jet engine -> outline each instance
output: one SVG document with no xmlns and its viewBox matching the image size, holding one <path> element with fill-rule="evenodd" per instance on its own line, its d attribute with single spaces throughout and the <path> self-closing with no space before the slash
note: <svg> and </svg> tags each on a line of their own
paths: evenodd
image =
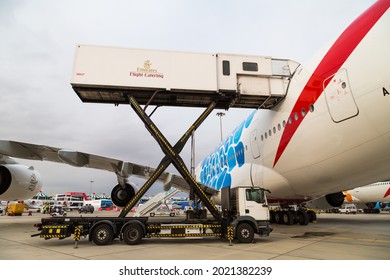
<svg viewBox="0 0 390 280">
<path fill-rule="evenodd" d="M 309 201 L 305 203 L 305 206 L 310 208 L 313 209 L 319 209 L 323 210 L 328 209 L 334 207 L 339 207 L 343 204 L 345 196 L 342 192 L 337 192 L 339 193 L 334 193 L 326 195 L 322 197 Z"/>
<path fill-rule="evenodd" d="M 120 184 L 116 185 L 113 189 L 111 193 L 111 197 L 112 201 L 115 205 L 119 207 L 123 207 L 126 206 L 129 201 L 134 197 L 136 192 L 138 191 L 136 187 L 133 183 L 129 182 L 123 186 Z"/>
<path fill-rule="evenodd" d="M 338 193 L 327 194 L 325 197 L 327 202 L 333 207 L 340 207 L 344 202 L 345 196 L 343 192 L 336 192 Z"/>
<path fill-rule="evenodd" d="M 40 191 L 42 187 L 42 182 L 40 174 L 32 167 L 28 167 L 23 165 L 17 164 L 5 164 L 0 166 L 0 200 L 9 201 L 20 200 L 24 200 L 32 197 Z"/>
</svg>

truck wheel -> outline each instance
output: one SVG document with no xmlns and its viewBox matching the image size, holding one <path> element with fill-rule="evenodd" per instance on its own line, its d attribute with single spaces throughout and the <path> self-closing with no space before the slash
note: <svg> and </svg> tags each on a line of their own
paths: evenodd
<svg viewBox="0 0 390 280">
<path fill-rule="evenodd" d="M 97 245 L 108 245 L 113 239 L 114 234 L 111 226 L 107 224 L 99 224 L 93 229 L 92 234 L 92 238 L 93 242 Z"/>
<path fill-rule="evenodd" d="M 143 237 L 143 231 L 140 225 L 136 224 L 128 224 L 123 231 L 123 239 L 127 245 L 134 245 L 139 244 L 141 240 Z"/>
<path fill-rule="evenodd" d="M 242 223 L 238 225 L 236 229 L 236 234 L 237 240 L 241 243 L 249 243 L 253 242 L 254 236 L 254 231 L 252 227 L 252 226 L 247 223 Z"/>
</svg>

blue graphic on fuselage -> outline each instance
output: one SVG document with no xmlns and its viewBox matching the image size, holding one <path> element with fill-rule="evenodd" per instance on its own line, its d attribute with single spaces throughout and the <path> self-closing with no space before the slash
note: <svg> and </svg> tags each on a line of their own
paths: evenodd
<svg viewBox="0 0 390 280">
<path fill-rule="evenodd" d="M 219 190 L 222 188 L 230 186 L 232 181 L 231 176 L 231 172 L 236 168 L 240 168 L 245 162 L 245 154 L 244 145 L 241 138 L 243 134 L 243 131 L 249 127 L 256 112 L 254 110 L 249 117 L 228 137 L 226 141 L 222 143 L 215 151 L 202 161 L 201 166 L 200 179 L 201 183 Z"/>
</svg>

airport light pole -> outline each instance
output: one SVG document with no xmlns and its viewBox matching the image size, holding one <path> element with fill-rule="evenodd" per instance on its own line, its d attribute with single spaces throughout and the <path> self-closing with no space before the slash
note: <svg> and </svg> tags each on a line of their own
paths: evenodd
<svg viewBox="0 0 390 280">
<path fill-rule="evenodd" d="M 90 188 L 90 198 L 92 201 L 92 184 L 95 182 L 92 180 L 89 182 L 91 183 Z"/>
<path fill-rule="evenodd" d="M 216 114 L 219 118 L 220 116 L 220 129 L 221 143 L 223 140 L 222 125 L 222 117 L 226 114 L 223 112 L 219 112 Z"/>
</svg>

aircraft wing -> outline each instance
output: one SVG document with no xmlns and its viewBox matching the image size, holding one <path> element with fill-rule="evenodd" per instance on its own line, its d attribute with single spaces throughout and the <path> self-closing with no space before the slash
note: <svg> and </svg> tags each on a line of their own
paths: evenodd
<svg viewBox="0 0 390 280">
<path fill-rule="evenodd" d="M 122 184 L 126 182 L 128 177 L 133 176 L 147 179 L 151 176 L 155 169 L 151 167 L 138 164 L 100 156 L 71 150 L 54 147 L 6 140 L 0 140 L 0 155 L 25 159 L 32 160 L 48 161 L 68 164 L 77 167 L 85 167 L 109 171 L 113 172 L 117 175 L 119 184 Z M 180 176 L 165 171 L 158 179 L 161 183 L 162 181 L 167 189 L 172 186 L 186 192 L 190 190 L 188 183 Z M 203 186 L 204 191 L 209 194 L 214 194 L 217 190 Z"/>
</svg>

